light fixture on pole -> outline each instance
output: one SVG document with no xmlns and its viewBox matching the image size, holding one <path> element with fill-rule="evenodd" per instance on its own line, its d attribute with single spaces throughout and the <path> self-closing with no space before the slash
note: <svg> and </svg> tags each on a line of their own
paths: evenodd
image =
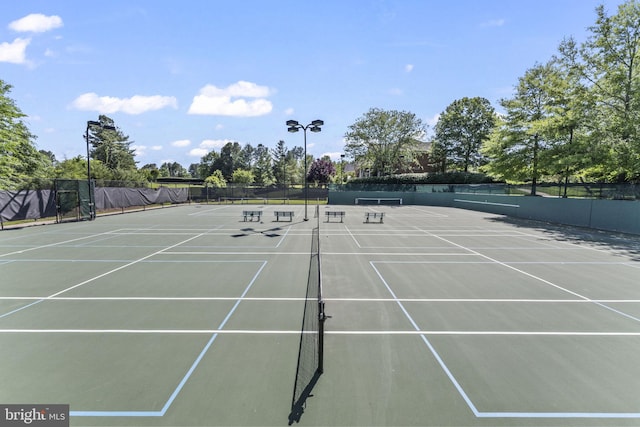
<svg viewBox="0 0 640 427">
<path fill-rule="evenodd" d="M 308 200 L 307 159 L 307 152 L 306 133 L 307 129 L 315 133 L 320 132 L 321 128 L 324 124 L 323 120 L 315 120 L 306 126 L 299 124 L 299 122 L 295 120 L 289 120 L 285 123 L 288 127 L 288 132 L 294 133 L 301 129 L 303 130 L 304 136 L 304 189 L 305 211 L 304 221 L 308 221 L 308 216 L 307 212 Z"/>
<path fill-rule="evenodd" d="M 89 196 L 89 219 L 91 220 L 95 219 L 96 215 L 95 208 L 95 204 L 93 201 L 93 193 L 91 185 L 91 173 L 90 162 L 89 139 L 89 130 L 91 126 L 99 127 L 103 129 L 110 130 L 116 130 L 115 126 L 102 124 L 101 122 L 89 120 L 87 124 L 85 136 L 87 153 L 87 180 Z"/>
</svg>

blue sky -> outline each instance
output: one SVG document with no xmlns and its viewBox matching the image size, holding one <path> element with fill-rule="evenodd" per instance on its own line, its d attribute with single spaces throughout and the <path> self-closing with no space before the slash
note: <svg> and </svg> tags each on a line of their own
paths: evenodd
<svg viewBox="0 0 640 427">
<path fill-rule="evenodd" d="M 498 100 L 512 95 L 514 86 L 526 70 L 551 58 L 563 38 L 571 36 L 583 42 L 596 18 L 594 8 L 601 3 L 613 15 L 623 0 L 342 0 L 309 1 L 269 0 L 206 1 L 120 0 L 93 2 L 74 0 L 22 0 L 3 3 L 0 19 L 0 78 L 14 87 L 9 95 L 23 112 L 39 149 L 52 151 L 58 160 L 87 154 L 83 137 L 87 121 L 106 113 L 130 139 L 139 165 L 177 161 L 186 168 L 212 149 L 217 151 L 228 141 L 273 147 L 282 139 L 288 148 L 303 146 L 303 135 L 287 133 L 285 121 L 292 118 L 304 124 L 318 118 L 326 121 L 321 133 L 308 133 L 307 151 L 317 157 L 327 154 L 336 160 L 344 150 L 343 136 L 348 127 L 372 107 L 412 112 L 432 128 L 439 114 L 452 102 L 463 97 L 485 96 L 498 109 Z"/>
</svg>

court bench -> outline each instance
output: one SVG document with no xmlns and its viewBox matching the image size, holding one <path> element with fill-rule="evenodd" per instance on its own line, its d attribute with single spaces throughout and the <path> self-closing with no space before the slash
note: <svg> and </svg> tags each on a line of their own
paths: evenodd
<svg viewBox="0 0 640 427">
<path fill-rule="evenodd" d="M 380 223 L 383 223 L 384 213 L 382 212 L 365 212 L 365 222 L 368 223 L 372 220 L 376 220 Z"/>
<path fill-rule="evenodd" d="M 249 221 L 253 221 L 254 218 L 257 218 L 257 221 L 261 221 L 262 211 L 243 211 L 243 218 L 245 222 L 249 219 Z"/>
<path fill-rule="evenodd" d="M 280 217 L 288 217 L 290 222 L 293 220 L 293 215 L 294 215 L 293 211 L 274 211 L 274 214 L 276 218 L 276 222 L 280 220 Z"/>
<path fill-rule="evenodd" d="M 327 218 L 327 222 L 330 222 L 330 218 L 340 218 L 340 222 L 343 222 L 343 219 L 345 215 L 345 212 L 343 211 L 326 211 L 325 214 Z"/>
</svg>

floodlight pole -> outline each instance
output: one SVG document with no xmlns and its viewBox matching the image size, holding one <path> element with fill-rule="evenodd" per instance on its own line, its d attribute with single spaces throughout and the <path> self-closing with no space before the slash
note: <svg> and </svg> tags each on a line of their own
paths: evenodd
<svg viewBox="0 0 640 427">
<path fill-rule="evenodd" d="M 286 202 L 286 179 L 285 160 L 285 155 L 283 154 L 281 154 L 282 167 L 283 175 L 283 206 Z"/>
<path fill-rule="evenodd" d="M 315 120 L 305 126 L 300 124 L 295 120 L 289 120 L 285 123 L 288 127 L 288 132 L 294 133 L 301 129 L 303 130 L 304 138 L 304 173 L 303 177 L 304 181 L 304 190 L 305 210 L 304 221 L 308 221 L 308 195 L 307 162 L 307 151 L 306 132 L 308 128 L 312 132 L 316 133 L 321 131 L 321 127 L 325 123 L 321 120 Z"/>
<path fill-rule="evenodd" d="M 86 142 L 87 158 L 87 179 L 89 195 L 89 219 L 94 220 L 96 216 L 95 205 L 93 199 L 93 193 L 91 190 L 91 173 L 90 162 L 89 139 L 89 128 L 92 126 L 97 126 L 103 129 L 115 130 L 115 127 L 110 125 L 103 125 L 102 122 L 89 120 L 87 123 L 85 137 Z"/>
</svg>

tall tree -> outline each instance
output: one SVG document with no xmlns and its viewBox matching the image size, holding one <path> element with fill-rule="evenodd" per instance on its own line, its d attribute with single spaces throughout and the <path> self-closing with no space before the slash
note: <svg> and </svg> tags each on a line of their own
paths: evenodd
<svg viewBox="0 0 640 427">
<path fill-rule="evenodd" d="M 166 162 L 161 165 L 159 172 L 159 177 L 188 177 L 188 171 L 181 165 L 177 162 Z"/>
<path fill-rule="evenodd" d="M 288 151 L 285 144 L 285 140 L 279 140 L 275 148 L 271 151 L 272 156 L 273 166 L 272 171 L 277 183 L 281 185 L 285 185 L 286 181 L 285 181 L 287 173 L 286 172 L 286 168 Z"/>
<path fill-rule="evenodd" d="M 47 167 L 52 165 L 47 155 L 38 151 L 35 145 L 35 136 L 31 133 L 23 120 L 25 116 L 12 99 L 7 96 L 13 87 L 0 79 L 0 189 L 17 189 L 33 178 L 43 178 L 47 172 Z"/>
<path fill-rule="evenodd" d="M 281 185 L 290 184 L 300 184 L 304 182 L 303 180 L 305 175 L 303 157 L 304 159 L 304 147 L 295 146 L 291 149 L 287 149 L 285 141 L 280 140 L 271 152 L 272 156 L 273 166 L 272 171 L 277 183 Z"/>
<path fill-rule="evenodd" d="M 135 152 L 129 146 L 134 142 L 129 140 L 129 137 L 116 127 L 114 121 L 106 115 L 99 115 L 99 121 L 101 126 L 89 126 L 89 142 L 93 148 L 89 154 L 93 159 L 100 160 L 108 169 L 112 171 L 114 179 L 121 179 L 129 173 L 137 170 L 135 159 Z M 105 129 L 105 125 L 116 129 Z"/>
<path fill-rule="evenodd" d="M 268 148 L 259 143 L 253 154 L 252 168 L 255 178 L 255 182 L 260 185 L 266 186 L 271 185 L 275 182 L 275 176 L 274 178 L 270 153 Z"/>
<path fill-rule="evenodd" d="M 603 143 L 608 148 L 609 158 L 609 177 L 620 179 L 640 179 L 640 17 L 640 3 L 636 0 L 629 0 L 619 6 L 617 15 L 608 16 L 603 5 L 596 7 L 597 20 L 595 24 L 589 28 L 591 35 L 580 47 L 580 53 L 582 77 L 590 82 L 592 92 L 595 98 L 597 107 L 597 130 L 594 134 L 594 142 Z"/>
<path fill-rule="evenodd" d="M 333 175 L 335 175 L 336 171 L 335 165 L 333 163 L 329 158 L 323 158 L 321 159 L 317 159 L 311 164 L 307 179 L 314 182 L 324 184 L 328 183 Z"/>
<path fill-rule="evenodd" d="M 223 176 L 221 171 L 219 170 L 215 170 L 210 176 L 206 177 L 205 181 L 205 185 L 206 185 L 213 188 L 226 188 L 227 184 L 227 183 Z"/>
<path fill-rule="evenodd" d="M 228 142 L 221 148 L 220 155 L 216 162 L 214 164 L 214 170 L 217 169 L 221 170 L 225 179 L 229 182 L 233 182 L 233 172 L 237 169 L 247 169 L 242 152 L 242 148 L 238 142 Z"/>
<path fill-rule="evenodd" d="M 140 171 L 145 177 L 146 175 L 147 180 L 152 182 L 156 181 L 160 174 L 160 172 L 155 163 L 150 163 L 152 164 L 145 164 L 141 169 L 140 167 Z"/>
<path fill-rule="evenodd" d="M 402 111 L 372 108 L 349 127 L 345 135 L 346 144 L 345 153 L 361 166 L 370 168 L 375 175 L 386 175 L 394 173 L 403 158 L 413 158 L 416 149 L 425 135 L 426 127 L 413 113 Z"/>
<path fill-rule="evenodd" d="M 450 161 L 456 168 L 460 168 L 467 173 L 470 167 L 479 167 L 483 162 L 483 157 L 480 153 L 480 149 L 484 141 L 488 139 L 496 121 L 495 110 L 487 99 L 480 97 L 469 98 L 465 97 L 450 104 L 441 115 L 435 127 L 435 139 L 432 145 L 432 152 L 441 159 L 442 173 L 446 172 L 446 162 Z"/>
<path fill-rule="evenodd" d="M 598 145 L 594 144 L 590 137 L 594 129 L 596 105 L 587 85 L 582 76 L 580 67 L 576 66 L 576 59 L 579 54 L 574 39 L 570 38 L 564 40 L 559 47 L 559 55 L 553 57 L 549 64 L 553 72 L 549 74 L 549 81 L 548 90 L 552 101 L 547 105 L 548 117 L 542 131 L 550 144 L 549 151 L 549 171 L 560 181 L 564 180 L 564 194 L 566 198 L 569 179 L 581 175 L 594 164 L 600 163 L 596 154 Z"/>
<path fill-rule="evenodd" d="M 482 153 L 492 160 L 484 167 L 490 174 L 503 179 L 512 180 L 532 180 L 531 195 L 536 195 L 538 178 L 544 173 L 545 162 L 542 157 L 547 146 L 545 136 L 546 120 L 549 116 L 549 107 L 553 105 L 553 100 L 549 87 L 554 70 L 551 64 L 533 66 L 519 80 L 514 97 L 510 99 L 503 99 L 499 102 L 507 113 L 487 143 L 483 146 Z"/>
<path fill-rule="evenodd" d="M 220 156 L 218 152 L 215 151 L 211 151 L 205 155 L 201 158 L 200 162 L 197 166 L 197 173 L 196 178 L 204 179 L 210 176 L 216 170 L 216 166 L 219 161 Z"/>
</svg>

